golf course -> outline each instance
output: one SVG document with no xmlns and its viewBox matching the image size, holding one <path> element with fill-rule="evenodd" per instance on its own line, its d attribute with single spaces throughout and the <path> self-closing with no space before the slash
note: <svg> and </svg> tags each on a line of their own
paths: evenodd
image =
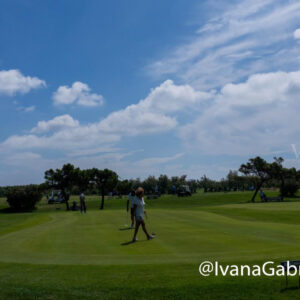
<svg viewBox="0 0 300 300">
<path fill-rule="evenodd" d="M 281 262 L 300 258 L 300 202 L 298 198 L 287 198 L 285 202 L 269 203 L 249 203 L 252 192 L 206 193 L 200 190 L 190 197 L 182 198 L 167 194 L 157 199 L 145 200 L 148 217 L 146 222 L 149 232 L 156 234 L 156 239 L 148 241 L 141 229 L 138 234 L 138 242 L 132 243 L 133 230 L 128 228 L 129 220 L 126 213 L 126 197 L 105 199 L 105 210 L 99 211 L 100 196 L 87 196 L 87 214 L 81 214 L 77 211 L 65 211 L 65 206 L 58 204 L 48 205 L 44 198 L 38 205 L 36 211 L 25 213 L 7 213 L 5 198 L 0 199 L 0 299 L 129 299 L 199 299 L 203 296 L 207 299 L 251 299 L 291 299 L 300 298 L 300 290 L 297 289 L 298 277 L 289 278 L 289 286 L 286 290 L 284 277 L 245 277 L 215 276 L 204 277 L 199 274 L 199 264 L 206 260 L 229 264 L 261 264 L 267 261 Z M 268 191 L 269 195 L 276 195 L 277 191 Z M 71 201 L 78 201 L 78 197 L 72 196 Z"/>
</svg>

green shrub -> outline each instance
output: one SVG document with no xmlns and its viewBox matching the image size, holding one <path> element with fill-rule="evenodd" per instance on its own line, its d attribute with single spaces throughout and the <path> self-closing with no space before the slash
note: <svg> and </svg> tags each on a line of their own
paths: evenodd
<svg viewBox="0 0 300 300">
<path fill-rule="evenodd" d="M 21 211 L 31 210 L 35 208 L 36 203 L 40 201 L 42 198 L 42 193 L 38 185 L 28 185 L 26 186 L 15 186 L 8 189 L 7 194 L 7 201 L 12 209 L 14 210 Z"/>
<path fill-rule="evenodd" d="M 290 182 L 286 182 L 283 188 L 279 189 L 281 190 L 281 194 L 286 197 L 291 197 L 295 196 L 296 193 L 298 189 L 298 186 L 296 181 L 288 181 Z"/>
</svg>

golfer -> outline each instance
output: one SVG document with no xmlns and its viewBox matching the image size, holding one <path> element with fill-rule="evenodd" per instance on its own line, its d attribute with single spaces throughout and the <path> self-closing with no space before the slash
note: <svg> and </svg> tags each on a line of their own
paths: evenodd
<svg viewBox="0 0 300 300">
<path fill-rule="evenodd" d="M 140 187 L 136 190 L 135 194 L 137 195 L 134 197 L 133 206 L 133 210 L 135 217 L 136 221 L 136 225 L 133 240 L 131 241 L 136 242 L 137 240 L 137 238 L 136 238 L 140 225 L 142 225 L 142 228 L 146 235 L 148 240 L 152 239 L 155 237 L 154 236 L 149 234 L 147 231 L 144 220 L 144 214 L 146 214 L 146 212 L 144 209 L 145 203 L 143 198 L 144 194 L 144 189 L 141 187 Z"/>
<path fill-rule="evenodd" d="M 80 210 L 82 214 L 83 212 L 86 213 L 86 209 L 85 198 L 85 196 L 83 192 L 80 194 Z"/>
<path fill-rule="evenodd" d="M 131 214 L 131 228 L 135 227 L 134 226 L 134 216 L 133 203 L 135 196 L 135 191 L 133 190 L 129 193 L 127 203 L 127 214 L 129 210 L 129 206 L 130 206 Z"/>
</svg>

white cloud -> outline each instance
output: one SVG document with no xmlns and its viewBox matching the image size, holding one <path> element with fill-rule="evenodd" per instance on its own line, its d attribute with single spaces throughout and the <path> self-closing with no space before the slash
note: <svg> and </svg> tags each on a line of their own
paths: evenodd
<svg viewBox="0 0 300 300">
<path fill-rule="evenodd" d="M 289 42 L 295 25 L 299 25 L 300 9 L 300 1 L 254 0 L 243 0 L 238 3 L 234 1 L 228 7 L 228 2 L 224 1 L 216 12 L 218 13 L 199 29 L 197 34 L 189 38 L 187 43 L 180 45 L 172 51 L 150 65 L 148 69 L 152 75 L 159 77 L 171 75 L 199 89 L 217 88 L 229 82 L 237 82 L 255 73 L 275 71 L 279 69 L 287 71 L 289 67 L 295 68 L 300 66 L 299 61 L 295 61 L 295 53 L 299 52 L 298 48 Z M 219 14 L 223 4 L 224 8 L 223 14 Z"/>
<path fill-rule="evenodd" d="M 110 153 L 108 149 L 99 149 L 102 154 L 92 153 L 87 153 L 88 155 L 81 153 L 79 157 L 67 157 L 51 159 L 47 159 L 37 153 L 26 151 L 15 153 L 8 153 L 5 157 L 1 156 L 0 163 L 8 167 L 8 171 L 5 177 L 3 177 L 2 184 L 20 183 L 25 184 L 36 182 L 41 182 L 43 177 L 44 171 L 50 168 L 60 168 L 65 163 L 71 163 L 84 169 L 96 167 L 101 169 L 108 168 L 115 170 L 120 176 L 125 178 L 140 177 L 146 177 L 150 174 L 160 175 L 160 170 L 164 173 L 168 161 L 172 161 L 180 158 L 182 154 L 178 154 L 170 157 L 152 157 L 133 162 L 127 159 L 128 156 L 131 156 L 137 152 L 141 152 L 141 150 L 126 152 L 118 152 L 114 148 Z M 178 175 L 174 169 L 171 174 Z M 14 169 L 10 167 L 14 165 Z M 30 175 L 28 175 L 28 171 L 30 171 Z"/>
<path fill-rule="evenodd" d="M 228 104 L 232 105 L 249 106 L 247 107 L 261 106 L 267 104 L 272 104 L 278 102 L 283 102 L 287 103 L 291 100 L 291 96 L 297 95 L 300 91 L 300 71 L 291 73 L 281 72 L 252 75 L 245 83 L 235 84 L 228 84 L 223 87 L 221 91 L 221 95 L 225 100 Z"/>
<path fill-rule="evenodd" d="M 140 107 L 137 105 L 130 105 L 126 109 L 112 113 L 109 116 L 99 123 L 99 127 L 103 132 L 110 133 L 114 133 L 122 135 L 130 135 L 135 136 L 135 135 L 156 133 L 168 131 L 176 127 L 177 123 L 176 119 L 172 117 L 167 116 L 158 112 L 152 112 L 140 110 Z"/>
<path fill-rule="evenodd" d="M 69 115 L 58 116 L 50 120 L 41 121 L 25 135 L 12 135 L 0 144 L 1 157 L 4 164 L 11 164 L 15 161 L 21 166 L 27 166 L 31 162 L 36 166 L 41 162 L 40 171 L 41 177 L 43 171 L 48 168 L 55 167 L 66 162 L 70 162 L 83 167 L 97 167 L 101 168 L 108 167 L 128 176 L 149 175 L 148 170 L 159 172 L 164 170 L 168 162 L 181 158 L 182 154 L 166 157 L 152 157 L 140 160 L 135 163 L 136 168 L 131 169 L 134 164 L 125 158 L 141 151 L 134 149 L 127 153 L 121 153 L 116 146 L 123 137 L 159 133 L 174 129 L 178 125 L 177 116 L 185 111 L 190 114 L 200 110 L 202 106 L 214 95 L 197 91 L 187 85 L 175 85 L 172 81 L 168 80 L 152 90 L 146 98 L 121 110 L 112 113 L 102 120 L 89 124 L 83 124 Z M 44 158 L 45 151 L 54 151 L 56 158 L 51 160 Z M 26 164 L 22 164 L 22 157 L 26 157 Z M 36 168 L 31 168 L 33 173 L 37 173 Z M 16 178 L 21 177 L 20 173 Z"/>
<path fill-rule="evenodd" d="M 4 94 L 9 96 L 13 96 L 14 94 L 19 93 L 24 94 L 29 92 L 30 90 L 45 87 L 46 85 L 45 81 L 40 79 L 36 77 L 25 76 L 18 70 L 4 70 L 0 71 L 0 94 Z"/>
<path fill-rule="evenodd" d="M 16 109 L 19 111 L 26 113 L 35 111 L 36 107 L 34 105 L 32 106 L 25 107 L 21 106 L 18 106 Z M 13 104 L 18 105 L 18 103 L 16 102 Z"/>
<path fill-rule="evenodd" d="M 36 153 L 30 152 L 21 152 L 17 153 L 13 153 L 6 157 L 6 162 L 7 164 L 17 166 L 21 163 L 28 165 L 30 165 L 34 160 L 36 164 L 37 163 L 38 163 L 42 157 L 41 156 L 41 155 Z M 27 162 L 31 161 L 30 162 L 30 163 Z"/>
<path fill-rule="evenodd" d="M 26 107 L 24 108 L 24 112 L 30 112 L 34 111 L 36 107 L 34 105 L 32 106 Z"/>
<path fill-rule="evenodd" d="M 134 165 L 137 167 L 141 167 L 146 168 L 159 165 L 162 164 L 164 164 L 174 160 L 178 159 L 183 156 L 183 153 L 179 153 L 177 154 L 172 156 L 160 157 L 151 157 L 147 158 L 134 162 Z"/>
<path fill-rule="evenodd" d="M 298 29 L 296 29 L 293 34 L 294 38 L 296 39 L 300 39 L 300 28 Z"/>
<path fill-rule="evenodd" d="M 0 151 L 5 152 L 17 151 L 33 149 L 37 149 L 41 150 L 45 149 L 49 150 L 54 149 L 63 153 L 68 153 L 71 151 L 78 151 L 84 149 L 90 149 L 104 145 L 118 142 L 121 136 L 113 133 L 107 134 L 102 132 L 99 129 L 98 123 L 94 123 L 85 125 L 80 124 L 78 120 L 73 119 L 70 115 L 63 115 L 54 118 L 48 121 L 42 121 L 38 122 L 37 126 L 30 130 L 30 134 L 20 135 L 12 135 L 0 144 Z"/>
<path fill-rule="evenodd" d="M 144 175 L 160 172 L 173 172 L 169 163 L 181 158 L 182 153 L 168 157 L 149 157 L 130 164 L 125 158 L 127 154 L 118 153 L 120 149 L 116 146 L 124 136 L 135 136 L 149 134 L 160 133 L 175 129 L 187 150 L 209 155 L 232 155 L 245 156 L 270 154 L 285 151 L 290 151 L 290 145 L 298 140 L 298 131 L 300 104 L 298 100 L 300 95 L 300 72 L 280 72 L 256 74 L 250 77 L 244 82 L 237 84 L 226 84 L 217 92 L 207 93 L 196 90 L 188 85 L 175 85 L 172 81 L 168 80 L 151 91 L 148 96 L 137 103 L 110 114 L 101 121 L 89 124 L 82 124 L 69 115 L 57 116 L 51 120 L 41 121 L 31 130 L 30 134 L 10 136 L 0 146 L 1 153 L 12 157 L 11 162 L 14 158 L 12 155 L 25 152 L 29 160 L 38 160 L 40 155 L 45 149 L 49 151 L 53 150 L 59 154 L 58 161 L 63 162 L 63 156 L 81 166 L 90 166 L 98 164 L 134 176 L 140 172 Z M 182 124 L 183 112 L 188 112 L 188 123 Z M 132 165 L 143 171 L 125 171 Z M 173 167 L 178 170 L 184 170 L 185 166 L 180 163 Z M 47 161 L 45 165 L 52 164 Z"/>
<path fill-rule="evenodd" d="M 122 110 L 111 113 L 101 121 L 85 125 L 80 124 L 78 120 L 73 119 L 70 115 L 61 115 L 47 121 L 40 121 L 35 127 L 31 129 L 30 134 L 22 135 L 13 135 L 6 139 L 0 146 L 3 149 L 58 149 L 64 151 L 75 151 L 87 150 L 120 141 L 123 136 L 130 136 L 141 135 L 165 132 L 174 128 L 177 126 L 176 114 L 181 113 L 185 110 L 195 110 L 199 107 L 213 95 L 197 91 L 187 85 L 175 85 L 172 81 L 168 80 L 159 86 L 151 91 L 147 97 L 136 104 L 131 105 Z"/>
<path fill-rule="evenodd" d="M 159 86 L 152 90 L 150 94 L 144 100 L 140 101 L 138 105 L 143 109 L 160 112 L 169 113 L 180 111 L 187 108 L 194 108 L 197 104 L 202 102 L 202 101 L 210 99 L 211 94 L 199 91 L 197 91 L 188 85 L 175 85 L 172 80 L 167 80 Z"/>
<path fill-rule="evenodd" d="M 66 114 L 67 115 L 63 115 L 56 117 L 49 121 L 42 121 L 38 122 L 37 126 L 32 129 L 31 132 L 34 133 L 41 133 L 51 131 L 64 130 L 62 129 L 70 128 L 79 127 L 79 123 L 78 121 L 73 119 L 71 116 Z"/>
<path fill-rule="evenodd" d="M 111 113 L 111 114 L 99 123 L 99 127 L 105 132 L 117 132 L 121 134 L 134 135 L 167 131 L 177 126 L 176 118 L 172 116 L 179 112 L 181 113 L 185 110 L 196 110 L 205 101 L 211 98 L 211 94 L 194 90 L 190 85 L 176 85 L 170 80 L 166 80 L 164 83 L 152 90 L 147 97 L 136 104 L 131 105 L 122 110 Z"/>
<path fill-rule="evenodd" d="M 103 104 L 104 100 L 103 96 L 99 94 L 93 93 L 91 93 L 91 90 L 88 85 L 78 81 L 73 83 L 71 87 L 65 86 L 60 86 L 57 90 L 53 95 L 53 99 L 55 104 L 58 105 L 67 105 L 75 103 L 82 106 L 86 106 L 90 107 L 99 106 Z"/>
<path fill-rule="evenodd" d="M 3 149 L 19 150 L 26 149 L 53 149 L 62 151 L 66 153 L 75 149 L 85 149 L 101 145 L 119 142 L 120 136 L 113 134 L 102 134 L 99 130 L 96 125 L 87 125 L 85 126 L 80 126 L 72 128 L 68 128 L 62 129 L 49 135 L 37 135 L 33 134 L 23 135 L 15 135 L 11 136 L 3 142 L 0 146 L 0 150 Z"/>
<path fill-rule="evenodd" d="M 252 75 L 246 82 L 239 84 L 228 84 L 217 94 L 213 104 L 191 123 L 181 127 L 178 134 L 188 147 L 200 150 L 202 153 L 213 154 L 246 155 L 270 154 L 275 151 L 289 151 L 290 144 L 298 138 L 298 127 L 299 121 L 298 112 L 300 108 L 299 98 L 300 94 L 300 72 L 282 72 Z"/>
<path fill-rule="evenodd" d="M 106 145 L 104 146 L 95 148 L 78 150 L 75 149 L 75 150 L 68 153 L 68 156 L 72 157 L 89 156 L 94 156 L 101 153 L 111 153 L 120 151 L 121 149 L 114 147 L 111 145 Z"/>
</svg>

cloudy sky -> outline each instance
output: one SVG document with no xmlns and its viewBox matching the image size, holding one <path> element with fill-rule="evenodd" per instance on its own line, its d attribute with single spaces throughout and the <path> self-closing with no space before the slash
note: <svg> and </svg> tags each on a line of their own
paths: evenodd
<svg viewBox="0 0 300 300">
<path fill-rule="evenodd" d="M 67 161 L 83 168 L 97 167 L 114 169 L 122 178 L 142 177 L 162 174 L 175 175 L 187 174 L 191 178 L 200 178 L 203 174 L 217 179 L 226 175 L 229 169 L 236 169 L 250 157 L 259 155 L 270 161 L 275 155 L 284 157 L 287 165 L 299 167 L 300 137 L 300 2 L 296 0 L 222 0 L 192 1 L 180 0 L 151 1 L 45 0 L 1 0 L 0 16 L 0 185 L 36 183 L 42 182 L 45 169 L 61 167 Z"/>
</svg>

